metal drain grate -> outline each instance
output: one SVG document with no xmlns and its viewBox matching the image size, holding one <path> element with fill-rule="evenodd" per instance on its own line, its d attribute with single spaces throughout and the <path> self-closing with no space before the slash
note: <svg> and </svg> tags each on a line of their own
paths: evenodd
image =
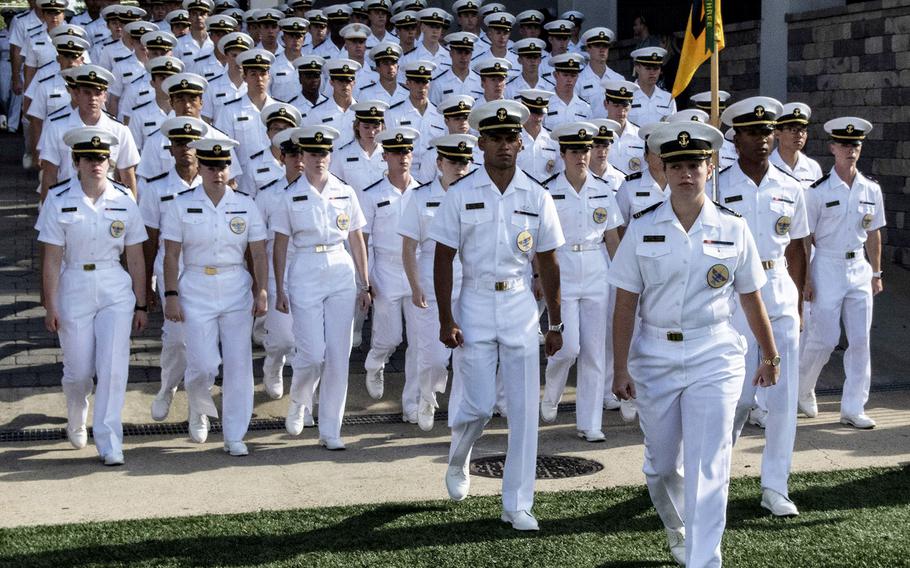
<svg viewBox="0 0 910 568">
<path fill-rule="evenodd" d="M 568 456 L 549 456 L 543 455 L 537 457 L 536 468 L 536 479 L 560 479 L 591 475 L 604 469 L 603 465 L 598 462 L 583 458 Z M 498 455 L 472 460 L 470 464 L 470 473 L 477 476 L 502 479 L 505 463 L 505 455 Z"/>
</svg>

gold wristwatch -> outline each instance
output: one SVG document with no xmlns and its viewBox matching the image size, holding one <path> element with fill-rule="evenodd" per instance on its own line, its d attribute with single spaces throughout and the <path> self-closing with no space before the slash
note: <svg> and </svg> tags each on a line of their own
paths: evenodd
<svg viewBox="0 0 910 568">
<path fill-rule="evenodd" d="M 773 367 L 778 367 L 780 364 L 781 358 L 778 354 L 774 356 L 769 358 L 765 358 L 761 359 L 761 364 L 765 365 L 769 365 Z"/>
</svg>

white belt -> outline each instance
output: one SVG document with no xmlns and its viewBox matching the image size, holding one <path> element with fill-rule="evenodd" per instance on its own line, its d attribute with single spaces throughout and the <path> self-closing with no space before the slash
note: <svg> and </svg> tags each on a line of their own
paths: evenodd
<svg viewBox="0 0 910 568">
<path fill-rule="evenodd" d="M 525 279 L 521 278 L 498 281 L 487 279 L 478 279 L 467 277 L 462 278 L 462 287 L 472 288 L 479 290 L 508 291 L 513 290 L 522 290 L 526 287 Z"/>
<path fill-rule="evenodd" d="M 343 244 L 339 243 L 334 244 L 323 244 L 310 246 L 296 247 L 294 251 L 295 254 L 314 253 L 326 253 L 344 249 Z"/>
<path fill-rule="evenodd" d="M 389 261 L 398 262 L 399 264 L 403 264 L 403 260 L 401 252 L 394 253 L 386 251 L 378 251 L 374 250 L 373 253 L 374 258 L 381 258 Z"/>
<path fill-rule="evenodd" d="M 201 273 L 208 275 L 214 275 L 241 270 L 246 268 L 242 265 L 213 266 L 185 265 L 184 270 L 187 271 Z"/>
<path fill-rule="evenodd" d="M 853 251 L 843 252 L 824 250 L 817 248 L 815 250 L 815 254 L 826 257 L 845 260 L 857 259 L 855 258 L 864 259 L 863 251 L 862 247 Z"/>
<path fill-rule="evenodd" d="M 717 324 L 696 328 L 687 329 L 683 330 L 670 328 L 662 328 L 643 323 L 640 325 L 640 332 L 645 335 L 658 339 L 674 342 L 680 342 L 686 340 L 695 339 L 711 335 L 716 335 L 732 329 L 728 322 L 722 322 Z"/>
<path fill-rule="evenodd" d="M 111 260 L 104 261 L 98 261 L 91 263 L 82 263 L 78 262 L 69 264 L 68 262 L 67 267 L 78 270 L 87 271 L 92 271 L 110 268 L 117 266 L 122 266 L 119 261 Z"/>
<path fill-rule="evenodd" d="M 567 244 L 561 249 L 566 251 L 579 252 L 605 250 L 603 242 L 596 243 L 592 243 L 573 244 L 571 245 Z"/>
</svg>

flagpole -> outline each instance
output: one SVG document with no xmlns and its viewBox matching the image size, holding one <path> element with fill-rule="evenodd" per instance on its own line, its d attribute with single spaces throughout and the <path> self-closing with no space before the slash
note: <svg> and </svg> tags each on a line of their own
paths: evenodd
<svg viewBox="0 0 910 568">
<path fill-rule="evenodd" d="M 716 33 L 710 35 L 712 39 L 711 52 L 711 70 L 710 74 L 711 90 L 711 114 L 710 119 L 713 126 L 720 129 L 719 94 L 719 55 L 717 49 L 717 40 Z M 720 150 L 714 153 L 713 159 L 715 174 L 713 177 L 713 198 L 716 202 L 718 191 L 718 186 L 719 160 Z M 708 24 L 714 26 L 714 19 Z"/>
</svg>

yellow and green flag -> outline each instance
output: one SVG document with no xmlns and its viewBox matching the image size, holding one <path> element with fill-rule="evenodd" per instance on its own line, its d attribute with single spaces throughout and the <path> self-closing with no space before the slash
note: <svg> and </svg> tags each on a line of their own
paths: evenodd
<svg viewBox="0 0 910 568">
<path fill-rule="evenodd" d="M 679 64 L 671 95 L 675 97 L 685 90 L 700 65 L 710 58 L 715 48 L 718 52 L 724 48 L 724 39 L 721 12 L 721 0 L 693 0 L 692 6 L 689 17 Z"/>
</svg>

